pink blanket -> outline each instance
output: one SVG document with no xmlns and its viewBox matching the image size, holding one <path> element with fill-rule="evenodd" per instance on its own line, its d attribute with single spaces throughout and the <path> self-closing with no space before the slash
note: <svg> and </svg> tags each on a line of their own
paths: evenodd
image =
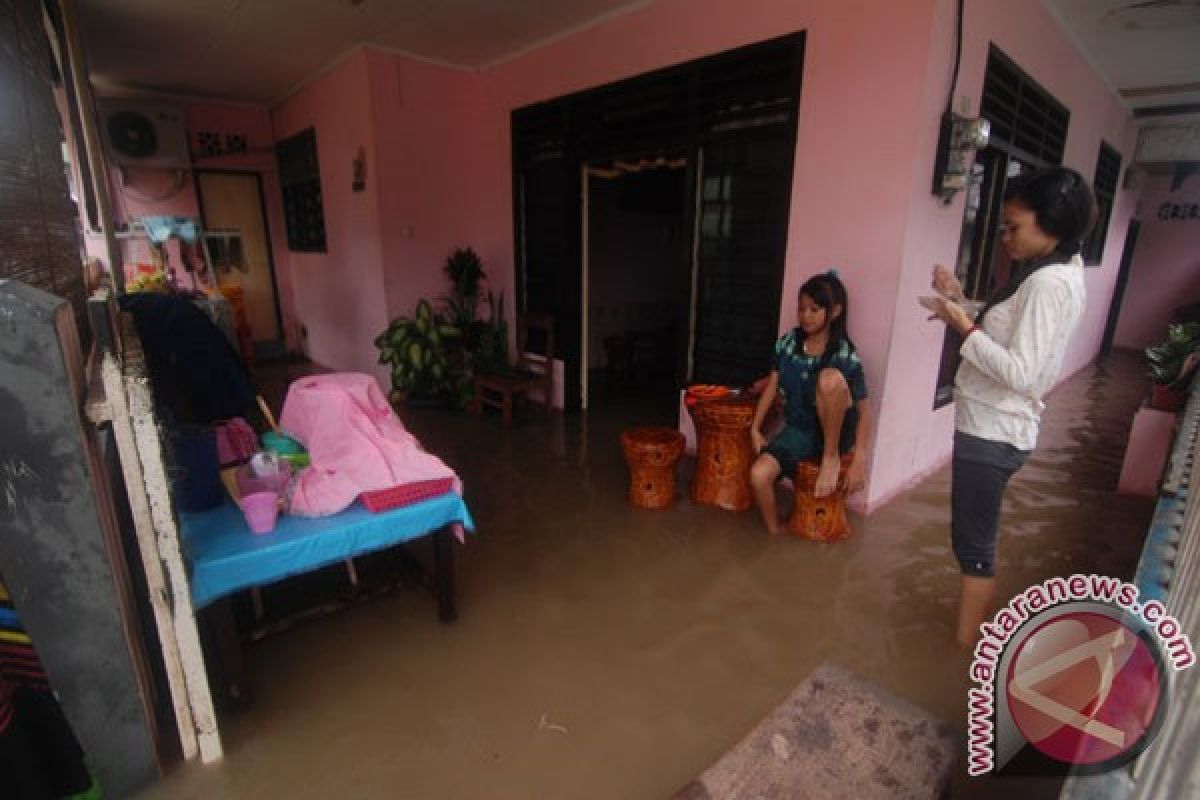
<svg viewBox="0 0 1200 800">
<path fill-rule="evenodd" d="M 304 516 L 322 516 L 336 513 L 349 506 L 360 493 L 428 479 L 453 477 L 455 491 L 461 494 L 462 486 L 454 472 L 435 456 L 424 451 L 416 438 L 406 430 L 389 405 L 374 379 L 366 374 L 334 373 L 299 379 L 291 383 L 280 419 L 280 428 L 304 444 L 310 455 L 312 466 L 303 470 L 297 478 L 288 511 Z"/>
</svg>

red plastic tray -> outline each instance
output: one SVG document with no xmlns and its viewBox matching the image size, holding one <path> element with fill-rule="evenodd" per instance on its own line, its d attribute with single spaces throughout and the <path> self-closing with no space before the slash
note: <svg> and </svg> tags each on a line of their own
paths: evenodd
<svg viewBox="0 0 1200 800">
<path fill-rule="evenodd" d="M 364 492 L 360 493 L 360 499 L 369 511 L 376 513 L 413 504 L 448 493 L 453 488 L 453 477 L 428 480 L 398 485 L 384 489 Z"/>
</svg>

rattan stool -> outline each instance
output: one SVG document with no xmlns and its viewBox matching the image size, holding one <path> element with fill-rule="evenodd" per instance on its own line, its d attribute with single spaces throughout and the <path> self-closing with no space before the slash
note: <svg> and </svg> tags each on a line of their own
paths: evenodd
<svg viewBox="0 0 1200 800">
<path fill-rule="evenodd" d="M 697 403 L 688 407 L 697 431 L 697 464 L 691 495 L 694 502 L 716 506 L 730 511 L 745 511 L 752 506 L 752 493 L 749 476 L 754 455 L 750 432 L 755 410 L 755 402 L 749 398 L 729 397 Z"/>
<path fill-rule="evenodd" d="M 849 536 L 852 532 L 847 518 L 845 506 L 846 492 L 844 486 L 846 474 L 853 455 L 851 451 L 842 455 L 838 478 L 838 487 L 833 493 L 817 499 L 813 494 L 820 467 L 819 462 L 806 461 L 799 464 L 796 470 L 794 508 L 788 524 L 791 534 L 815 541 L 830 542 Z"/>
<path fill-rule="evenodd" d="M 629 502 L 635 507 L 657 509 L 670 507 L 675 501 L 675 466 L 683 451 L 685 438 L 678 430 L 666 427 L 635 427 L 622 432 L 620 437 L 623 452 L 630 469 Z"/>
</svg>

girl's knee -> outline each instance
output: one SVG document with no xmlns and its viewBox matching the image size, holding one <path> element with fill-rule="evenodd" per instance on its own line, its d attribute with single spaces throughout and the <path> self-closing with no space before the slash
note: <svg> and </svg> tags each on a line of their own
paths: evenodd
<svg viewBox="0 0 1200 800">
<path fill-rule="evenodd" d="M 825 368 L 818 373 L 817 384 L 817 391 L 821 394 L 832 396 L 849 396 L 849 388 L 844 376 L 840 371 L 834 368 Z"/>
<path fill-rule="evenodd" d="M 765 486 L 773 484 L 780 472 L 780 467 L 772 456 L 763 454 L 759 456 L 751 467 L 750 473 L 751 483 L 756 486 Z"/>
</svg>

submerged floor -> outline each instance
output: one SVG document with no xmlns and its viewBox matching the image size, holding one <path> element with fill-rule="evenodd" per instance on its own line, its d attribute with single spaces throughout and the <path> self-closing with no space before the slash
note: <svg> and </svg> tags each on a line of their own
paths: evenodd
<svg viewBox="0 0 1200 800">
<path fill-rule="evenodd" d="M 461 473 L 479 530 L 457 553 L 460 620 L 448 626 L 437 623 L 432 598 L 417 588 L 406 589 L 250 646 L 247 656 L 258 699 L 250 709 L 222 717 L 226 758 L 219 766 L 181 766 L 143 798 L 665 798 L 721 755 L 822 661 L 836 661 L 963 727 L 967 661 L 950 643 L 958 574 L 948 548 L 948 468 L 865 519 L 854 517 L 855 537 L 830 547 L 764 535 L 754 514 L 732 514 L 683 502 L 668 512 L 643 512 L 628 508 L 617 432 L 626 425 L 673 421 L 674 405 L 609 404 L 586 417 L 529 417 L 507 432 L 493 419 L 423 409 L 404 413 L 414 432 Z M 1039 449 L 1013 481 L 1006 499 L 999 570 L 1001 600 L 1044 578 L 1080 571 L 1131 576 L 1152 509 L 1150 502 L 1113 494 L 1128 427 L 1145 386 L 1136 359 L 1119 354 L 1070 378 L 1050 398 Z M 1014 784 L 957 777 L 955 797 L 1013 797 Z M 1019 791 L 1024 800 L 1057 794 L 1055 782 L 1024 781 Z"/>
</svg>

